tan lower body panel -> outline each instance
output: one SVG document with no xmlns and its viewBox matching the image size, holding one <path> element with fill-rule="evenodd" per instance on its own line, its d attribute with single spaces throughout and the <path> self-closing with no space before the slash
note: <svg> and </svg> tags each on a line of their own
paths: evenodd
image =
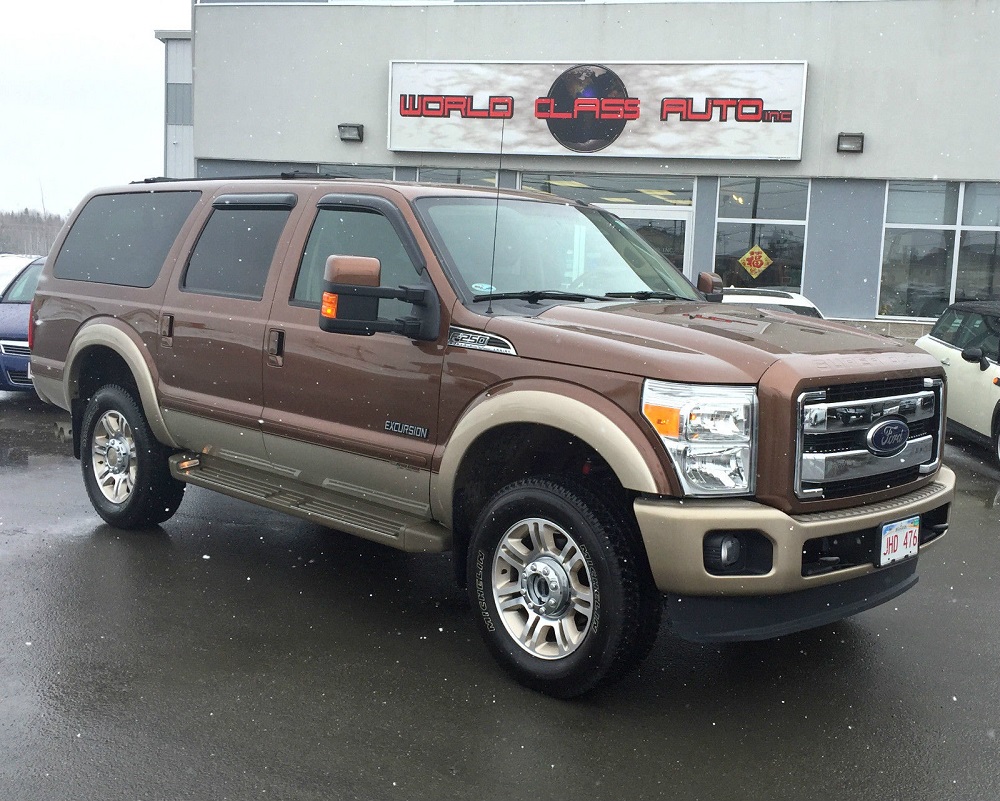
<svg viewBox="0 0 1000 801">
<path fill-rule="evenodd" d="M 240 463 L 196 453 L 181 453 L 170 457 L 171 473 L 178 479 L 304 519 L 407 552 L 442 552 L 451 548 L 451 532 L 435 522 L 375 503 L 371 503 L 313 486 Z"/>
<path fill-rule="evenodd" d="M 816 538 L 841 536 L 878 527 L 886 523 L 935 510 L 951 501 L 954 493 L 955 475 L 949 468 L 942 467 L 934 483 L 893 500 L 835 512 L 790 516 L 773 508 L 750 501 L 662 500 L 638 499 L 634 507 L 656 585 L 661 592 L 687 596 L 770 595 L 794 592 L 863 576 L 877 569 L 872 565 L 861 565 L 812 576 L 802 576 L 802 554 L 805 541 Z M 773 549 L 772 569 L 767 574 L 722 576 L 710 574 L 704 567 L 703 544 L 706 533 L 727 530 L 758 531 L 771 541 Z M 920 553 L 933 543 L 920 546 Z"/>
</svg>

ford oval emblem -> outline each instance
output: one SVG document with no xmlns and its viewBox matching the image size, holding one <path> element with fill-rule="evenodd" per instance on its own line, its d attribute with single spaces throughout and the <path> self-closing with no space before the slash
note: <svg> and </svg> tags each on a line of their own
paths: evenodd
<svg viewBox="0 0 1000 801">
<path fill-rule="evenodd" d="M 887 419 L 879 422 L 870 428 L 867 433 L 867 442 L 869 451 L 878 456 L 892 456 L 902 451 L 906 445 L 909 437 L 909 428 L 903 420 L 895 419 Z"/>
</svg>

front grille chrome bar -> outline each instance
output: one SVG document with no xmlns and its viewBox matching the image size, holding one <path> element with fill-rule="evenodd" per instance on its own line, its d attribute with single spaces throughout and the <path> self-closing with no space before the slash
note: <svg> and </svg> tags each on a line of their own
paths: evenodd
<svg viewBox="0 0 1000 801">
<path fill-rule="evenodd" d="M 904 485 L 936 470 L 940 463 L 943 447 L 943 380 L 936 378 L 913 379 L 908 387 L 897 381 L 888 393 L 879 397 L 871 384 L 840 387 L 805 392 L 798 398 L 795 475 L 795 494 L 801 499 L 818 499 L 870 493 L 883 475 L 887 478 L 885 488 Z M 902 450 L 891 455 L 877 454 L 865 437 L 880 422 L 893 419 L 903 421 L 909 429 L 908 439 Z"/>
</svg>

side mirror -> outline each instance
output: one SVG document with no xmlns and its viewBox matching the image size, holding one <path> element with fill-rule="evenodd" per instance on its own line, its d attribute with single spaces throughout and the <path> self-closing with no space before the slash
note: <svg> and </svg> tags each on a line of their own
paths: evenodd
<svg viewBox="0 0 1000 801">
<path fill-rule="evenodd" d="M 981 347 L 968 347 L 963 350 L 961 354 L 961 358 L 966 361 L 972 363 L 978 363 L 981 371 L 985 371 L 989 368 L 990 364 Z"/>
<path fill-rule="evenodd" d="M 705 295 L 707 300 L 713 302 L 721 302 L 723 290 L 723 282 L 721 276 L 713 272 L 702 272 L 698 274 L 697 285 L 697 289 Z"/>
<path fill-rule="evenodd" d="M 323 331 L 353 335 L 371 336 L 377 332 L 400 333 L 412 339 L 432 341 L 437 339 L 440 323 L 440 310 L 436 295 L 431 286 L 417 285 L 394 288 L 380 286 L 381 266 L 378 259 L 369 257 L 332 255 L 328 257 L 325 269 L 320 314 L 320 327 Z M 379 301 L 384 298 L 401 300 L 415 306 L 415 315 L 395 320 L 379 318 Z"/>
</svg>

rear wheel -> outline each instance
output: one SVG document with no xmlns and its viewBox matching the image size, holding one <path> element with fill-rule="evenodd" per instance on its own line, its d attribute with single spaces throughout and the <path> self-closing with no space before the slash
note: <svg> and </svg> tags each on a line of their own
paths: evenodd
<svg viewBox="0 0 1000 801">
<path fill-rule="evenodd" d="M 473 533 L 468 564 L 469 590 L 479 628 L 496 660 L 519 681 L 529 687 L 557 697 L 573 697 L 618 678 L 644 656 L 654 638 L 659 620 L 659 604 L 651 608 L 649 581 L 633 551 L 635 547 L 606 503 L 585 489 L 558 479 L 538 478 L 511 483 L 492 498 L 479 517 Z"/>
<path fill-rule="evenodd" d="M 98 390 L 90 400 L 83 416 L 81 435 L 81 462 L 85 485 L 94 508 L 105 521 L 116 528 L 133 529 L 152 527 L 166 520 L 174 514 L 182 499 L 185 485 L 172 477 L 169 472 L 167 449 L 156 440 L 141 409 L 129 392 L 118 385 L 108 385 Z"/>
</svg>

